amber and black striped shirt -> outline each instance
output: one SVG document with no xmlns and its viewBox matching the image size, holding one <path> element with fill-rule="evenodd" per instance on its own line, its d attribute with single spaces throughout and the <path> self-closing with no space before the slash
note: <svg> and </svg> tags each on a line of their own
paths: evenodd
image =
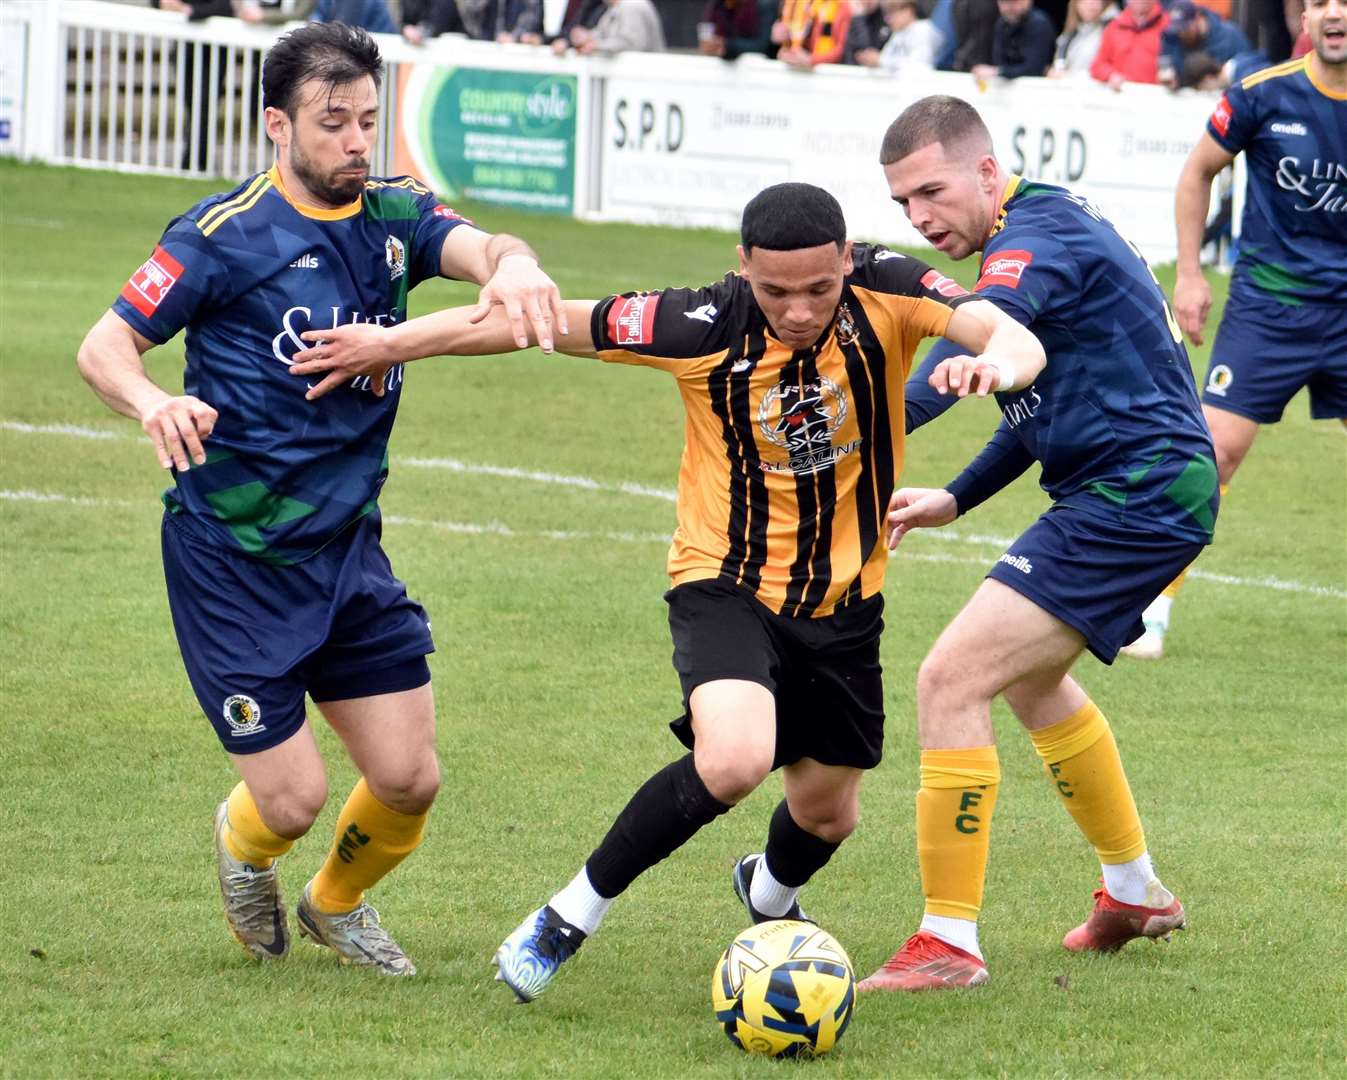
<svg viewBox="0 0 1347 1080">
<path fill-rule="evenodd" d="M 880 591 L 885 574 L 884 515 L 902 464 L 904 445 L 904 385 L 919 340 L 943 334 L 956 304 L 975 298 L 921 261 L 877 246 L 857 244 L 832 326 L 811 348 L 793 350 L 776 340 L 746 281 L 734 273 L 702 289 L 680 288 L 610 297 L 594 308 L 592 335 L 601 360 L 656 367 L 675 376 L 686 408 L 685 442 L 678 484 L 678 521 L 667 565 L 674 584 L 720 577 L 748 588 L 772 611 L 796 617 L 828 616 L 836 607 Z"/>
</svg>

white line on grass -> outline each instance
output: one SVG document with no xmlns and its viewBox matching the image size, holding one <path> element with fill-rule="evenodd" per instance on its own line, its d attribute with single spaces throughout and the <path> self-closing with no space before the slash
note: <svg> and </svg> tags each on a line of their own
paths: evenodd
<svg viewBox="0 0 1347 1080">
<path fill-rule="evenodd" d="M 486 475 L 593 491 L 617 493 L 675 501 L 677 492 L 633 483 L 605 483 L 591 478 L 501 466 L 476 464 L 449 458 L 393 458 L 394 465 L 445 470 L 469 475 Z M 389 517 L 385 521 L 433 528 L 464 534 L 491 534 L 524 538 L 581 539 L 606 539 L 618 542 L 668 542 L 669 538 L 655 534 L 552 531 L 517 531 L 499 523 L 463 523 L 433 522 Z M 1347 599 L 1347 589 L 1269 577 L 1247 578 L 1194 569 L 1189 573 L 1190 578 L 1226 585 Z M 0 421 L 0 429 L 23 434 L 54 434 L 90 439 L 138 439 L 114 430 L 87 428 L 74 425 L 35 425 L 14 421 Z M 921 532 L 923 540 L 1005 549 L 1013 538 L 976 533 L 966 533 L 946 528 Z M 82 502 L 88 505 L 125 506 L 137 504 L 121 501 L 86 499 L 38 493 L 0 491 L 0 499 L 15 501 Z M 927 561 L 978 563 L 986 560 L 977 557 L 959 558 L 904 552 L 903 558 Z"/>
</svg>

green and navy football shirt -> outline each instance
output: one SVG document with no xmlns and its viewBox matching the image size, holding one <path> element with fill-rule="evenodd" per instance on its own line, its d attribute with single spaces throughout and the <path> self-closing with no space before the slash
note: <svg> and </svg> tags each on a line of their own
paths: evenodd
<svg viewBox="0 0 1347 1080">
<path fill-rule="evenodd" d="M 995 230 L 986 245 L 976 292 L 1028 327 L 1043 344 L 1048 365 L 1029 388 L 996 395 L 1004 417 L 990 456 L 1019 455 L 1021 471 L 1031 457 L 1042 464 L 1041 485 L 1055 502 L 1110 522 L 1207 543 L 1211 538 L 1219 500 L 1212 442 L 1201 411 L 1189 360 L 1165 297 L 1143 257 L 1088 202 L 1064 189 L 1010 178 Z"/>
<path fill-rule="evenodd" d="M 1269 299 L 1289 305 L 1347 302 L 1347 94 L 1333 92 L 1315 80 L 1309 55 L 1253 74 L 1227 89 L 1208 122 L 1207 132 L 1227 153 L 1245 152 L 1248 177 L 1238 256 L 1229 293 L 1232 302 Z"/>
<path fill-rule="evenodd" d="M 345 207 L 327 210 L 304 206 L 289 197 L 277 168 L 254 176 L 232 192 L 209 197 L 170 223 L 154 252 L 125 285 L 112 309 L 145 338 L 161 344 L 186 328 L 185 391 L 219 410 L 205 464 L 177 473 L 163 500 L 206 540 L 275 563 L 297 562 L 315 553 L 354 520 L 372 511 L 387 474 L 387 446 L 403 383 L 401 365 L 386 373 L 384 396 L 374 395 L 367 376 L 311 402 L 304 396 L 311 383 L 287 371 L 304 331 L 362 322 L 392 325 L 406 319 L 408 289 L 439 272 L 442 245 L 450 230 L 466 222 L 412 178 L 370 179 L 361 197 Z"/>
</svg>

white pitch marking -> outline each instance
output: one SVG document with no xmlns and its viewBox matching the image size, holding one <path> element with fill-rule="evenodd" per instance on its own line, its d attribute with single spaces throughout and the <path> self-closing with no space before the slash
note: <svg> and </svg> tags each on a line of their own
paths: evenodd
<svg viewBox="0 0 1347 1080">
<path fill-rule="evenodd" d="M 596 491 L 606 491 L 675 501 L 677 492 L 631 483 L 608 484 L 586 477 L 463 462 L 456 458 L 393 458 L 395 465 L 442 469 L 465 474 L 486 475 Z M 1347 589 L 1269 577 L 1247 578 L 1210 572 L 1195 568 L 1188 575 L 1194 579 L 1227 585 L 1347 599 Z M 446 531 L 492 533 L 505 536 L 581 539 L 607 538 L 620 541 L 655 542 L 657 534 L 575 533 L 560 531 L 518 532 L 501 525 L 430 523 L 405 519 L 407 523 L 429 525 Z M 141 438 L 114 431 L 69 425 L 35 425 L 14 421 L 0 421 L 0 429 L 23 434 L 52 434 L 99 440 L 128 440 Z M 1013 538 L 945 530 L 923 530 L 921 535 L 926 539 L 979 546 L 1005 548 Z M 82 502 L 88 505 L 127 506 L 137 504 L 121 501 L 105 501 L 31 492 L 0 492 L 0 499 L 15 501 Z M 976 558 L 954 560 L 909 552 L 902 557 L 927 561 L 955 561 L 973 563 L 984 561 Z M 658 542 L 667 543 L 668 537 L 660 537 Z"/>
</svg>

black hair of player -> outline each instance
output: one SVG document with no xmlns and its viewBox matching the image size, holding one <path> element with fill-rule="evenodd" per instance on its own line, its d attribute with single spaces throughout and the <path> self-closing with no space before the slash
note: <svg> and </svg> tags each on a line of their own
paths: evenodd
<svg viewBox="0 0 1347 1080">
<path fill-rule="evenodd" d="M 299 87 L 311 80 L 319 80 L 328 91 L 367 77 L 372 78 L 377 91 L 382 79 L 383 63 L 377 44 L 366 30 L 341 23 L 309 23 L 282 36 L 267 53 L 262 71 L 263 107 L 281 109 L 293 120 L 297 112 Z"/>
<path fill-rule="evenodd" d="M 881 147 L 879 162 L 883 167 L 900 160 L 936 141 L 946 147 L 966 142 L 976 142 L 979 151 L 992 154 L 992 139 L 986 125 L 974 107 L 961 99 L 944 95 L 931 95 L 917 101 L 902 112 L 887 129 Z"/>
<path fill-rule="evenodd" d="M 799 182 L 786 182 L 766 188 L 751 199 L 744 209 L 741 222 L 741 244 L 746 254 L 754 248 L 783 251 L 799 250 L 834 243 L 840 252 L 846 244 L 846 225 L 842 210 L 836 199 L 822 188 Z"/>
</svg>

